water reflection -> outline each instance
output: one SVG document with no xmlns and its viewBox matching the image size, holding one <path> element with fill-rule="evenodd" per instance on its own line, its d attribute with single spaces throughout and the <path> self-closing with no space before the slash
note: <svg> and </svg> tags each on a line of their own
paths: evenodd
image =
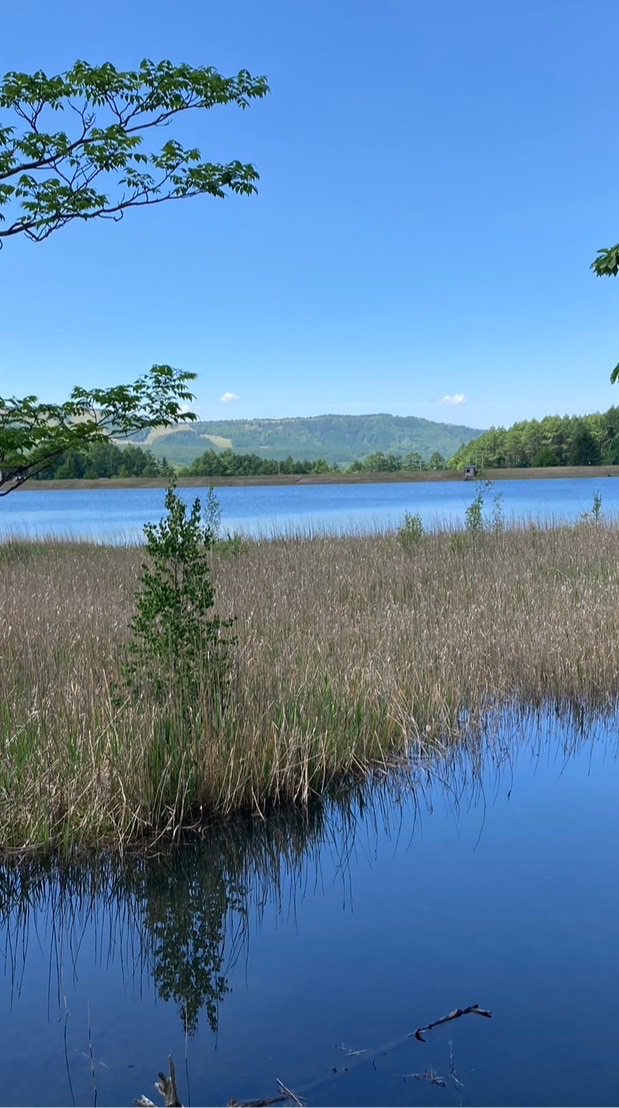
<svg viewBox="0 0 619 1108">
<path fill-rule="evenodd" d="M 9 1011 L 0 1015 L 6 1052 L 19 1060 L 1 1096 L 8 1103 L 124 1103 L 148 1088 L 170 1052 L 186 1061 L 182 1095 L 193 1083 L 199 1103 L 272 1095 L 275 1075 L 315 1103 L 458 1103 L 459 1088 L 403 1079 L 404 1074 L 432 1072 L 449 1076 L 451 1042 L 469 1103 L 579 1103 L 583 1088 L 561 1086 L 561 1072 L 608 1050 L 609 997 L 616 974 L 617 890 L 611 882 L 617 817 L 606 801 L 617 780 L 617 739 L 613 723 L 592 733 L 585 721 L 529 724 L 529 738 L 504 722 L 474 745 L 432 755 L 419 749 L 410 773 L 311 808 L 306 814 L 230 826 L 164 857 L 105 857 L 61 867 L 49 860 L 6 863 L 0 870 L 0 910 Z M 411 1056 L 407 1033 L 456 1007 L 476 1004 L 496 1010 L 491 1023 L 470 1017 L 434 1030 L 423 1054 Z M 611 1103 L 612 1074 L 599 1068 L 594 1103 Z M 576 1043 L 566 999 L 582 1006 Z"/>
<path fill-rule="evenodd" d="M 383 795 L 368 798 L 358 789 L 336 803 L 316 803 L 304 813 L 289 812 L 262 822 L 244 821 L 214 830 L 209 836 L 162 856 L 96 857 L 61 865 L 50 859 L 5 863 L 0 869 L 0 924 L 4 938 L 4 964 L 13 1003 L 18 1001 L 30 944 L 34 941 L 49 948 L 49 996 L 62 1012 L 68 976 L 75 978 L 86 935 L 93 938 L 92 956 L 99 964 L 119 969 L 126 983 L 151 980 L 161 1000 L 174 1002 L 187 1035 L 195 1034 L 202 1013 L 212 1031 L 217 1031 L 219 1006 L 230 989 L 227 975 L 247 951 L 250 915 L 256 924 L 266 904 L 275 904 L 282 913 L 291 912 L 307 891 L 312 869 L 318 874 L 320 853 L 325 847 L 337 850 L 344 875 L 352 848 L 355 825 L 365 817 L 387 818 Z"/>
</svg>

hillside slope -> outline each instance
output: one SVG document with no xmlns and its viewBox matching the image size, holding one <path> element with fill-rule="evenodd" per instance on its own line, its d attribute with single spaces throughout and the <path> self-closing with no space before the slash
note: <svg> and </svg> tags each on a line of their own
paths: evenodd
<svg viewBox="0 0 619 1108">
<path fill-rule="evenodd" d="M 465 426 L 434 422 L 413 416 L 395 416 L 387 414 L 369 415 L 329 415 L 280 419 L 232 420 L 198 422 L 173 428 L 163 428 L 135 437 L 133 441 L 147 446 L 156 456 L 177 464 L 187 465 L 206 450 L 232 449 L 236 453 L 257 453 L 276 460 L 291 457 L 312 460 L 323 458 L 330 464 L 348 465 L 377 451 L 399 455 L 417 452 L 426 460 L 435 450 L 448 459 L 464 444 L 477 437 L 481 430 Z"/>
</svg>

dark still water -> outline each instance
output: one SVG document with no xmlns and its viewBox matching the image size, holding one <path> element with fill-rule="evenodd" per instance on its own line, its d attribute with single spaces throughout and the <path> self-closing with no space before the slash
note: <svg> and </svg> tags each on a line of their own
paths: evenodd
<svg viewBox="0 0 619 1108">
<path fill-rule="evenodd" d="M 235 487 L 223 487 L 216 490 L 222 513 L 222 530 L 269 535 L 291 529 L 341 531 L 356 529 L 363 531 L 400 526 L 405 513 L 419 513 L 426 527 L 464 525 L 466 509 L 476 494 L 479 485 L 461 480 L 449 482 Z M 0 501 L 0 538 L 9 534 L 38 536 L 53 535 L 94 538 L 100 541 L 141 541 L 144 523 L 156 521 L 163 515 L 165 489 L 38 490 L 34 483 Z M 619 511 L 619 479 L 609 478 L 599 480 L 561 478 L 546 480 L 497 481 L 485 498 L 485 510 L 491 515 L 494 497 L 499 494 L 505 519 L 573 520 L 591 509 L 595 491 L 601 493 L 603 514 L 616 515 Z M 197 494 L 204 502 L 207 489 L 180 489 L 180 494 L 189 504 Z"/>
<path fill-rule="evenodd" d="M 278 1078 L 313 1105 L 616 1105 L 619 1101 L 616 1000 L 619 994 L 619 885 L 617 873 L 619 767 L 614 727 L 592 739 L 556 725 L 516 743 L 508 732 L 489 751 L 445 759 L 429 774 L 421 766 L 416 794 L 379 794 L 328 810 L 317 808 L 305 823 L 280 821 L 227 832 L 167 859 L 101 864 L 93 870 L 4 869 L 0 874 L 0 900 L 4 957 L 0 1028 L 4 1064 L 0 1095 L 2 1104 L 128 1104 L 142 1092 L 152 1096 L 155 1076 L 173 1053 L 183 1104 L 217 1104 L 276 1095 Z M 475 1004 L 493 1011 L 492 1020 L 469 1014 L 429 1031 L 424 1044 L 406 1035 L 455 1009 Z"/>
</svg>

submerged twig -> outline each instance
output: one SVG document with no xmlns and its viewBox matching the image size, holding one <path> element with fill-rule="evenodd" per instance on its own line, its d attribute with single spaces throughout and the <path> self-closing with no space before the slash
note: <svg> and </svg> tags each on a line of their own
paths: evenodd
<svg viewBox="0 0 619 1108">
<path fill-rule="evenodd" d="M 367 1048 L 357 1049 L 352 1049 L 347 1047 L 345 1043 L 341 1042 L 338 1046 L 336 1043 L 336 1048 L 344 1052 L 346 1057 L 355 1057 L 360 1056 L 367 1053 Z"/>
<path fill-rule="evenodd" d="M 88 1042 L 90 1063 L 93 1087 L 93 1102 L 94 1108 L 97 1106 L 97 1090 L 94 1058 L 92 1040 L 92 1034 L 90 1012 L 90 1004 L 88 1004 Z"/>
<path fill-rule="evenodd" d="M 477 1003 L 462 1009 L 458 1008 L 454 1010 L 447 1015 L 423 1027 L 419 1028 L 414 1032 L 409 1033 L 409 1037 L 414 1037 L 419 1041 L 424 1042 L 423 1033 L 429 1031 L 438 1026 L 467 1014 L 476 1014 L 488 1018 L 492 1018 L 492 1012 L 481 1008 Z"/>
<path fill-rule="evenodd" d="M 155 1087 L 162 1097 L 164 1101 L 165 1108 L 183 1108 L 182 1104 L 179 1098 L 176 1085 L 176 1076 L 175 1065 L 172 1057 L 170 1054 L 169 1059 L 170 1072 L 169 1076 L 160 1071 L 158 1075 L 159 1080 L 155 1083 Z M 132 1102 L 139 1108 L 154 1108 L 154 1102 L 143 1095 Z"/>
<path fill-rule="evenodd" d="M 449 1040 L 449 1054 L 450 1072 L 450 1076 L 457 1088 L 462 1088 L 463 1084 L 457 1076 L 456 1072 L 453 1048 L 453 1042 Z"/>
<path fill-rule="evenodd" d="M 298 1108 L 303 1108 L 305 1101 L 296 1094 L 286 1087 L 280 1079 L 276 1077 L 276 1080 L 282 1091 Z"/>
<path fill-rule="evenodd" d="M 227 1103 L 229 1108 L 269 1108 L 269 1106 L 283 1103 L 289 1099 L 287 1095 L 282 1094 L 271 1098 L 259 1098 L 250 1100 L 240 1101 L 233 1097 Z"/>
<path fill-rule="evenodd" d="M 260 1098 L 242 1101 L 234 1097 L 228 1101 L 228 1108 L 268 1108 L 272 1105 L 281 1104 L 285 1102 L 291 1102 L 300 1108 L 304 1108 L 306 1102 L 291 1090 L 278 1078 L 276 1078 L 277 1083 L 281 1089 L 281 1093 L 273 1097 Z"/>
<path fill-rule="evenodd" d="M 492 1012 L 482 1008 L 477 1004 L 461 1009 L 455 1009 L 447 1015 L 417 1030 L 377 1051 L 359 1050 L 350 1050 L 343 1044 L 336 1044 L 336 1048 L 344 1050 L 347 1057 L 356 1057 L 358 1061 L 371 1061 L 374 1068 L 376 1055 L 386 1052 L 412 1036 L 425 1043 L 422 1033 L 467 1014 L 475 1014 L 492 1019 Z M 280 1091 L 277 1095 L 240 1101 L 235 1096 L 229 1099 L 227 1108 L 270 1108 L 275 1105 L 289 1103 L 299 1108 L 304 1108 L 306 1100 L 286 1086 L 280 1079 L 276 1078 Z M 164 1099 L 165 1108 L 183 1108 L 176 1087 L 176 1075 L 173 1057 L 169 1056 L 170 1076 L 159 1073 L 159 1080 L 154 1086 Z M 431 1083 L 442 1088 L 446 1087 L 446 1079 L 430 1068 L 422 1072 L 402 1074 L 402 1079 L 410 1078 Z M 449 1041 L 449 1075 L 457 1089 L 464 1085 L 457 1077 L 453 1051 L 453 1043 Z M 145 1095 L 132 1102 L 139 1108 L 155 1108 L 154 1103 Z M 321 1078 L 309 1087 L 313 1089 L 322 1084 L 325 1079 Z M 337 1069 L 333 1066 L 330 1073 L 338 1073 Z M 307 1086 L 305 1092 L 309 1091 Z"/>
<path fill-rule="evenodd" d="M 432 1069 L 418 1073 L 403 1074 L 402 1076 L 405 1081 L 407 1077 L 411 1077 L 420 1081 L 425 1081 L 443 1088 L 447 1087 L 445 1079 Z"/>
</svg>

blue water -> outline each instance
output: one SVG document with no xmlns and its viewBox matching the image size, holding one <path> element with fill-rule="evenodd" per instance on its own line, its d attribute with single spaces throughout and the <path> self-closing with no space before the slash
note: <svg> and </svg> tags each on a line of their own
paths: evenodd
<svg viewBox="0 0 619 1108">
<path fill-rule="evenodd" d="M 426 527 L 463 525 L 465 511 L 478 490 L 471 482 L 457 481 L 442 483 L 405 483 L 238 487 L 217 488 L 217 496 L 222 509 L 222 530 L 268 535 L 290 529 L 341 531 L 355 529 L 363 531 L 399 526 L 405 513 L 420 514 Z M 32 486 L 27 490 L 20 491 L 0 500 L 0 534 L 41 535 L 69 535 L 107 541 L 135 541 L 141 539 L 143 524 L 161 518 L 166 490 L 154 489 L 38 490 Z M 551 518 L 572 520 L 592 508 L 593 494 L 600 491 L 604 513 L 619 513 L 619 481 L 609 478 L 599 480 L 558 478 L 551 480 L 499 481 L 485 498 L 486 512 L 492 513 L 494 496 L 500 495 L 505 518 L 545 520 Z M 205 488 L 179 490 L 188 503 L 196 496 L 205 499 Z"/>
<path fill-rule="evenodd" d="M 492 756 L 447 760 L 421 779 L 417 794 L 314 814 L 307 824 L 260 824 L 180 852 L 170 860 L 126 861 L 124 870 L 107 864 L 97 876 L 82 869 L 44 874 L 23 871 L 21 896 L 16 869 L 0 870 L 0 904 L 4 953 L 0 1024 L 4 1063 L 0 1094 L 2 1104 L 128 1104 L 142 1092 L 152 1095 L 155 1076 L 173 1052 L 183 1103 L 209 1104 L 276 1095 L 276 1077 L 315 1105 L 616 1105 L 619 1101 L 616 1013 L 619 990 L 619 889 L 617 870 L 619 764 L 614 726 L 596 740 L 556 727 L 518 743 L 507 729 Z M 427 1033 L 425 1045 L 406 1035 L 457 1008 L 473 1004 L 492 1010 L 492 1020 L 470 1014 Z M 446 1081 L 445 1088 L 406 1075 L 431 1071 Z"/>
</svg>

